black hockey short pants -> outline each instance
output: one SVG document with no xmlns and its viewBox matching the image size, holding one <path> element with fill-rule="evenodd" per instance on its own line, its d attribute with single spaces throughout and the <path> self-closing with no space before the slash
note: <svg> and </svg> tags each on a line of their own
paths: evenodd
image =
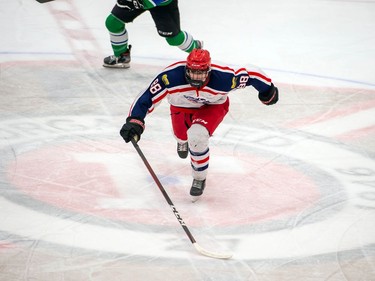
<svg viewBox="0 0 375 281">
<path fill-rule="evenodd" d="M 178 5 L 178 0 L 173 0 L 171 3 L 165 6 L 160 6 L 147 10 L 140 9 L 132 10 L 121 8 L 115 5 L 111 12 L 117 18 L 126 23 L 132 22 L 134 19 L 146 11 L 150 12 L 156 26 L 159 35 L 163 37 L 173 37 L 177 35 L 181 31 L 180 26 L 180 17 Z"/>
</svg>

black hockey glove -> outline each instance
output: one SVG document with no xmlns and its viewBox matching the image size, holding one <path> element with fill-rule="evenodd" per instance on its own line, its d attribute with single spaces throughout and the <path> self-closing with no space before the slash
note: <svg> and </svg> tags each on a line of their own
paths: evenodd
<svg viewBox="0 0 375 281">
<path fill-rule="evenodd" d="M 117 0 L 117 6 L 124 8 L 129 10 L 142 9 L 144 8 L 142 0 Z"/>
<path fill-rule="evenodd" d="M 133 137 L 137 143 L 140 139 L 141 135 L 145 129 L 144 120 L 140 118 L 130 116 L 126 119 L 126 123 L 121 127 L 120 134 L 125 141 L 126 143 L 130 142 Z"/>
<path fill-rule="evenodd" d="M 278 88 L 273 85 L 275 84 L 272 83 L 270 88 L 268 91 L 264 92 L 259 92 L 258 97 L 261 102 L 266 105 L 270 105 L 274 104 L 278 102 Z"/>
</svg>

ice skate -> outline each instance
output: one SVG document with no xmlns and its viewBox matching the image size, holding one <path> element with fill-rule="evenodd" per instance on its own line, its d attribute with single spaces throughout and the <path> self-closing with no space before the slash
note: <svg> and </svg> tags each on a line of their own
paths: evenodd
<svg viewBox="0 0 375 281">
<path fill-rule="evenodd" d="M 186 143 L 177 143 L 177 152 L 180 158 L 184 159 L 187 158 L 188 154 L 188 142 L 184 142 Z"/>
<path fill-rule="evenodd" d="M 190 194 L 192 197 L 192 202 L 194 202 L 198 200 L 203 193 L 205 186 L 205 178 L 204 180 L 200 180 L 194 179 L 192 185 L 191 189 L 190 190 Z"/>
<path fill-rule="evenodd" d="M 105 58 L 104 57 L 103 65 L 104 67 L 113 68 L 129 68 L 130 66 L 131 57 L 130 56 L 131 45 L 129 45 L 128 48 L 129 49 L 118 57 L 112 55 Z"/>
</svg>

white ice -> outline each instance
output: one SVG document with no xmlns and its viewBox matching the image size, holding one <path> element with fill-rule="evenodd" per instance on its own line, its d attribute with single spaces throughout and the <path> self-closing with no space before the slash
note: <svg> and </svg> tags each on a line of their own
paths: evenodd
<svg viewBox="0 0 375 281">
<path fill-rule="evenodd" d="M 335 0 L 179 1 L 182 28 L 203 41 L 214 62 L 234 67 L 259 66 L 270 76 L 280 92 L 280 102 L 268 107 L 260 103 L 254 89 L 239 90 L 232 94 L 230 112 L 210 140 L 211 160 L 205 193 L 198 202 L 192 203 L 188 194 L 191 182 L 190 163 L 176 156 L 176 144 L 171 132 L 167 101 L 146 117 L 146 128 L 139 145 L 181 217 L 199 245 L 209 251 L 232 253 L 233 257 L 227 260 L 212 259 L 197 252 L 133 146 L 124 142 L 118 134 L 134 98 L 166 65 L 186 58 L 186 53 L 169 46 L 157 33 L 150 15 L 146 13 L 127 26 L 132 50 L 131 68 L 126 70 L 102 68 L 102 59 L 112 53 L 104 22 L 116 1 L 61 0 L 40 4 L 34 0 L 2 1 L 0 5 L 0 249 L 0 280 L 74 281 L 79 280 L 247 281 L 326 280 L 374 281 L 375 272 L 375 0 Z"/>
</svg>

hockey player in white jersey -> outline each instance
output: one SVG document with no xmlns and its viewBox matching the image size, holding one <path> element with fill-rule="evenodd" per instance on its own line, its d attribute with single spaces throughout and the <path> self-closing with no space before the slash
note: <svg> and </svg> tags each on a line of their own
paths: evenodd
<svg viewBox="0 0 375 281">
<path fill-rule="evenodd" d="M 252 69 L 246 68 L 233 69 L 229 67 L 211 63 L 210 53 L 203 49 L 194 49 L 188 56 L 186 61 L 177 62 L 167 67 L 153 79 L 149 86 L 137 96 L 130 109 L 126 122 L 121 128 L 120 134 L 127 143 L 133 138 L 138 142 L 145 128 L 145 118 L 148 113 L 152 112 L 159 103 L 166 97 L 170 105 L 171 121 L 174 134 L 177 141 L 177 152 L 180 158 L 186 158 L 190 153 L 190 158 L 193 180 L 190 193 L 194 201 L 202 195 L 205 188 L 209 162 L 209 139 L 223 120 L 229 109 L 229 99 L 228 94 L 232 91 L 250 86 L 254 87 L 258 92 L 258 97 L 263 104 L 268 105 L 275 104 L 278 100 L 278 90 L 267 75 L 263 71 L 256 67 Z"/>
</svg>

